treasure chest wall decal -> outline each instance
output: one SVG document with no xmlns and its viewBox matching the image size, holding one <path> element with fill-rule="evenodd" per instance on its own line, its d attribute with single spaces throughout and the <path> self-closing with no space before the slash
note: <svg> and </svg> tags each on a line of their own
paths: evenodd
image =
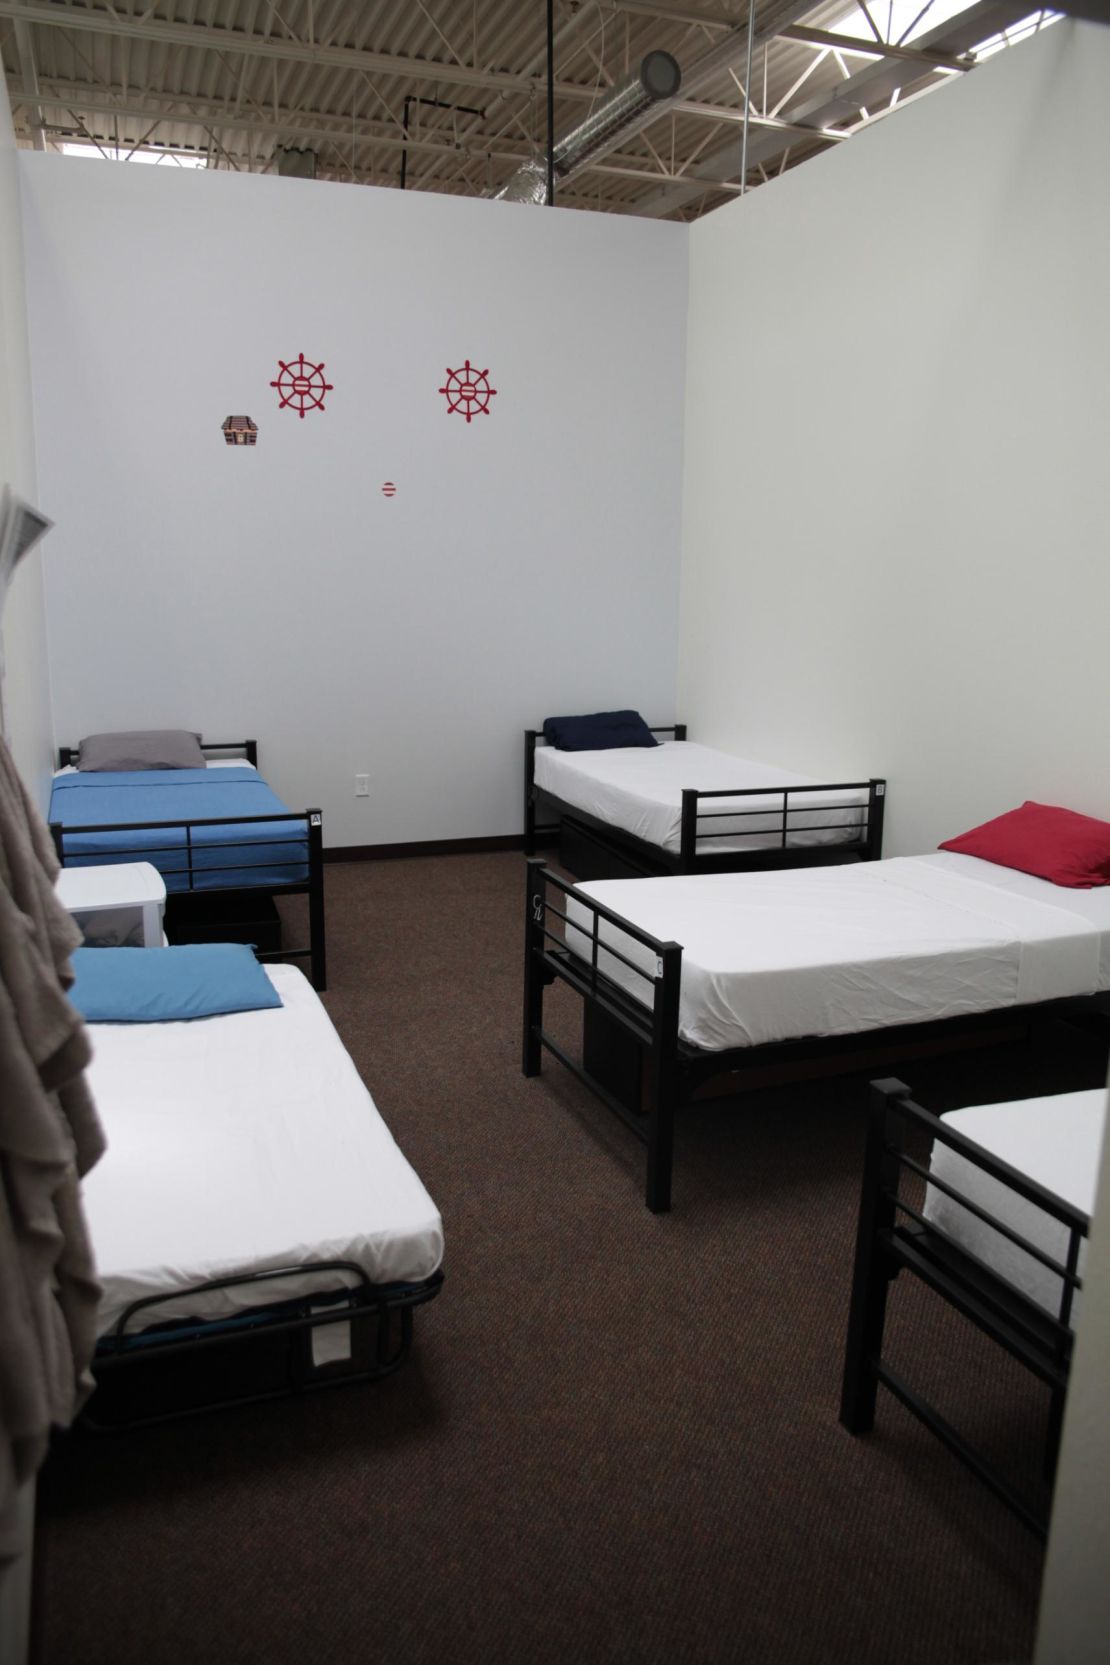
<svg viewBox="0 0 1110 1665">
<path fill-rule="evenodd" d="M 226 445 L 256 445 L 258 427 L 248 415 L 229 415 L 222 424 Z"/>
</svg>

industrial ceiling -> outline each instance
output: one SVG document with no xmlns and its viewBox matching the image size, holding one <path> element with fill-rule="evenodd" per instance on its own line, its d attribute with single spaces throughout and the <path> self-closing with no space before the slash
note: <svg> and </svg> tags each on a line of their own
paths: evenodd
<svg viewBox="0 0 1110 1665">
<path fill-rule="evenodd" d="M 298 173 L 321 179 L 475 196 L 498 195 L 521 170 L 545 171 L 548 139 L 548 4 L 542 0 L 0 0 L 0 48 L 20 144 L 41 149 L 85 147 L 85 154 L 256 172 Z M 591 117 L 596 133 L 553 178 L 556 206 L 691 220 L 847 138 L 1057 16 L 1017 0 L 754 0 L 553 0 L 553 136 L 573 134 Z M 657 87 L 634 118 L 610 125 L 596 119 L 650 54 L 670 54 L 682 73 L 677 92 Z"/>
</svg>

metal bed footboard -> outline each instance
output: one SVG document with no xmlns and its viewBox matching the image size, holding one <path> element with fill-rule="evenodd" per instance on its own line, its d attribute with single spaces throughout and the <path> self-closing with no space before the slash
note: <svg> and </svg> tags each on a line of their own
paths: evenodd
<svg viewBox="0 0 1110 1665">
<path fill-rule="evenodd" d="M 1078 1271 L 1080 1248 L 1089 1230 L 1089 1218 L 1033 1180 L 950 1127 L 914 1101 L 904 1083 L 891 1079 L 872 1083 L 840 1416 L 843 1426 L 856 1435 L 873 1428 L 879 1384 L 887 1388 L 1039 1537 L 1047 1535 L 1048 1502 L 1032 1498 L 973 1446 L 881 1356 L 890 1283 L 902 1269 L 912 1273 L 1038 1377 L 1051 1390 L 1043 1475 L 1051 1490 L 1074 1340 L 1071 1321 L 1074 1296 L 1083 1287 Z M 938 1189 L 1060 1279 L 1059 1305 L 1053 1314 L 1012 1285 L 922 1213 L 902 1190 L 907 1175 Z M 1067 1250 L 1062 1264 L 905 1152 L 906 1133 L 912 1129 L 925 1133 L 1058 1222 L 1067 1232 Z"/>
<path fill-rule="evenodd" d="M 665 1212 L 670 1206 L 675 1112 L 679 1095 L 678 1017 L 682 948 L 675 942 L 662 942 L 576 890 L 534 858 L 528 861 L 524 993 L 523 1072 L 526 1077 L 539 1074 L 545 1048 L 589 1087 L 647 1146 L 646 1205 L 654 1212 Z M 643 1105 L 631 1109 L 584 1065 L 569 1055 L 543 1027 L 543 990 L 558 977 L 624 1029 L 645 1054 Z M 651 991 L 650 1005 L 644 1006 L 618 988 L 598 967 L 602 951 L 625 964 Z M 648 972 L 599 935 L 603 919 L 653 955 L 654 970 Z M 567 948 L 564 934 L 569 927 L 590 941 L 590 958 L 585 960 Z M 565 904 L 571 895 L 593 919 L 590 925 L 568 919 Z M 551 928 L 560 921 L 562 930 Z"/>
<path fill-rule="evenodd" d="M 886 779 L 872 778 L 866 781 L 837 782 L 779 788 L 756 787 L 740 789 L 682 790 L 679 872 L 686 873 L 734 869 L 738 858 L 751 861 L 752 865 L 781 866 L 783 853 L 788 852 L 791 865 L 823 865 L 834 856 L 874 860 L 881 859 L 886 787 Z M 734 825 L 747 817 L 765 820 L 773 814 L 777 817 L 776 844 L 767 848 L 724 852 L 713 849 L 713 840 L 768 836 L 766 827 L 746 834 Z M 809 809 L 803 801 L 807 795 L 868 792 L 867 802 L 842 806 L 822 805 Z M 835 814 L 838 806 L 859 814 L 851 823 L 807 821 L 804 826 L 791 825 L 791 816 Z M 851 830 L 856 836 L 839 838 L 826 844 L 802 845 L 790 841 L 800 833 L 831 832 L 839 834 Z M 761 806 L 750 809 L 714 809 L 703 807 L 715 799 L 741 800 L 761 798 Z M 723 819 L 731 823 L 729 829 L 715 832 L 710 824 Z"/>
<path fill-rule="evenodd" d="M 249 764 L 257 769 L 258 763 L 258 742 L 254 738 L 230 742 L 200 742 L 200 748 L 203 753 L 218 752 L 229 752 L 242 753 Z M 80 747 L 61 746 L 58 751 L 58 769 L 78 765 Z"/>
<path fill-rule="evenodd" d="M 121 1431 L 235 1405 L 255 1403 L 321 1387 L 371 1379 L 390 1374 L 403 1363 L 411 1348 L 414 1310 L 435 1297 L 444 1283 L 442 1270 L 417 1283 L 373 1284 L 357 1262 L 331 1260 L 286 1266 L 205 1281 L 188 1288 L 142 1298 L 130 1303 L 98 1345 L 92 1366 L 99 1390 L 81 1416 L 81 1425 L 92 1432 Z M 136 1375 L 152 1363 L 172 1369 L 184 1361 L 231 1352 L 283 1337 L 282 1381 L 263 1388 L 252 1387 L 169 1409 L 122 1417 L 104 1417 L 98 1409 L 124 1374 Z M 177 1319 L 158 1328 L 157 1309 L 168 1304 L 220 1289 L 264 1288 L 280 1279 L 309 1273 L 328 1279 L 318 1291 L 215 1320 Z M 312 1333 L 335 1323 L 374 1324 L 373 1342 L 364 1360 L 340 1365 L 333 1361 L 318 1363 L 312 1355 Z M 142 1329 L 133 1329 L 135 1319 L 154 1320 Z M 336 1276 L 351 1278 L 352 1283 L 335 1283 Z"/>
<path fill-rule="evenodd" d="M 309 901 L 309 946 L 258 953 L 259 960 L 309 960 L 312 985 L 319 991 L 326 989 L 326 946 L 324 916 L 322 813 L 318 808 L 261 815 L 125 823 L 65 825 L 51 822 L 50 830 L 61 866 L 79 857 L 81 866 L 97 862 L 150 861 L 166 879 L 184 877 L 184 886 L 174 890 L 167 885 L 168 895 L 206 897 L 251 889 L 260 896 L 307 894 Z M 278 851 L 293 846 L 297 854 L 284 859 L 289 865 L 306 868 L 306 876 L 299 880 L 262 880 L 255 887 L 239 878 L 213 884 L 213 874 L 244 874 L 254 867 L 264 871 L 284 863 L 280 854 L 261 862 L 234 858 L 234 851 L 255 850 L 261 845 Z M 87 834 L 171 832 L 182 833 L 181 844 L 160 845 L 142 840 L 101 853 L 67 850 L 67 839 Z M 297 827 L 280 837 L 194 841 L 196 828 L 286 826 L 294 821 Z M 230 852 L 228 860 L 214 863 L 207 859 L 215 851 Z M 181 865 L 165 866 L 166 858 L 181 859 Z"/>
</svg>

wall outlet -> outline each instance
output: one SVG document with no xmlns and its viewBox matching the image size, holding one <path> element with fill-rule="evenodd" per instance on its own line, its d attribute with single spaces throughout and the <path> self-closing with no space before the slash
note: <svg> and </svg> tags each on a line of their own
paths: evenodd
<svg viewBox="0 0 1110 1665">
<path fill-rule="evenodd" d="M 365 797 L 369 796 L 369 778 L 367 774 L 355 774 L 355 797 Z"/>
</svg>

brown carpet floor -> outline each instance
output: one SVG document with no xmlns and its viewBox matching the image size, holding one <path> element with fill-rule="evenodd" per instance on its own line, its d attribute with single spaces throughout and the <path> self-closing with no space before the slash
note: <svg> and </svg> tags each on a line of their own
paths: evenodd
<svg viewBox="0 0 1110 1665">
<path fill-rule="evenodd" d="M 642 1147 L 553 1061 L 531 1082 L 518 1072 L 524 865 L 515 854 L 334 865 L 327 870 L 331 985 L 325 1002 L 382 1112 L 443 1211 L 448 1249 L 444 1292 L 417 1316 L 414 1355 L 394 1378 L 99 1441 L 69 1439 L 56 1448 L 40 1484 L 35 1639 L 37 1665 L 309 1661 L 455 1665 L 561 1661 L 772 1665 L 983 1665 L 1029 1657 L 1042 1559 L 1027 1532 L 888 1396 L 872 1437 L 855 1441 L 838 1426 L 837 1410 L 866 1095 L 862 1076 L 770 1090 L 688 1111 L 679 1126 L 674 1212 L 655 1218 L 642 1205 Z M 952 1419 L 1019 1465 L 1035 1465 L 1042 1392 L 905 1279 L 894 1292 L 892 1341 L 902 1365 L 940 1395 Z M 934 1107 L 1098 1084 L 1105 1050 L 1059 1025 L 1032 1043 L 914 1064 L 901 1072 Z M 573 1032 L 573 1002 L 557 1016 Z"/>
</svg>

